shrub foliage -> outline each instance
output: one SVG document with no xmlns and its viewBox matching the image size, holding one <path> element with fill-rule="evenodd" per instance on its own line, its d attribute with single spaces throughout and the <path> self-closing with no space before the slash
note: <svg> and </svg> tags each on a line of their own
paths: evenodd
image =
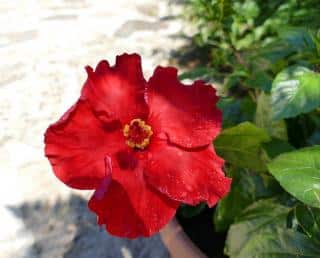
<svg viewBox="0 0 320 258">
<path fill-rule="evenodd" d="M 192 40 L 196 50 L 204 52 L 205 61 L 199 62 L 203 64 L 181 75 L 182 79 L 203 79 L 214 83 L 219 89 L 221 96 L 219 106 L 224 112 L 223 130 L 214 143 L 218 154 L 226 160 L 226 173 L 233 178 L 232 191 L 216 207 L 213 219 L 215 230 L 228 232 L 224 253 L 232 258 L 249 257 L 269 258 L 274 257 L 320 257 L 320 92 L 320 1 L 316 0 L 187 0 L 185 17 L 197 31 Z M 199 206 L 196 213 L 189 207 L 190 214 L 198 214 Z"/>
</svg>

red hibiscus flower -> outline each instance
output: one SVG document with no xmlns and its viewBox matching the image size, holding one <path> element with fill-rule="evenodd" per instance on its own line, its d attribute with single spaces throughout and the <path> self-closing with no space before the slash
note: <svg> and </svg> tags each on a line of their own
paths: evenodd
<svg viewBox="0 0 320 258">
<path fill-rule="evenodd" d="M 98 224 L 106 224 L 106 229 L 113 235 L 130 238 L 141 236 L 149 236 L 159 231 L 174 215 L 180 203 L 195 205 L 201 202 L 207 202 L 211 207 L 229 191 L 231 180 L 224 176 L 222 169 L 224 161 L 215 154 L 212 142 L 221 129 L 221 113 L 215 106 L 218 99 L 214 88 L 199 80 L 188 86 L 181 84 L 177 78 L 177 69 L 170 67 L 158 67 L 148 82 L 143 78 L 140 56 L 136 54 L 130 55 L 124 54 L 117 57 L 115 66 L 110 66 L 107 61 L 101 61 L 94 71 L 90 66 L 86 68 L 88 76 L 81 93 L 80 99 L 54 124 L 49 127 L 45 134 L 45 153 L 49 160 L 57 177 L 68 186 L 78 189 L 96 189 L 87 206 L 98 215 Z"/>
</svg>

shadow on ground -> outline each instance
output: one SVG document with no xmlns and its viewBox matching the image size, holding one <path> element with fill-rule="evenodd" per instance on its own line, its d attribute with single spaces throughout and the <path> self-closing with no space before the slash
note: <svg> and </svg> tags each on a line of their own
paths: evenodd
<svg viewBox="0 0 320 258">
<path fill-rule="evenodd" d="M 28 258 L 57 258 L 57 257 L 70 258 L 165 258 L 169 257 L 168 253 L 161 240 L 159 235 L 149 238 L 142 238 L 134 240 L 122 239 L 108 235 L 105 230 L 97 225 L 95 215 L 90 212 L 87 207 L 87 201 L 79 196 L 73 195 L 66 201 L 58 200 L 53 205 L 40 201 L 32 203 L 26 203 L 18 207 L 9 207 L 15 214 L 22 219 L 28 231 L 31 232 L 34 238 L 34 243 L 30 248 L 29 252 L 22 257 Z"/>
</svg>

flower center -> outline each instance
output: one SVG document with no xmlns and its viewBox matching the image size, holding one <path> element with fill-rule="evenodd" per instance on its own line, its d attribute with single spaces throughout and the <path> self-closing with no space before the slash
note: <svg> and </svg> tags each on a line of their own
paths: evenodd
<svg viewBox="0 0 320 258">
<path fill-rule="evenodd" d="M 137 119 L 133 119 L 130 123 L 131 124 L 126 124 L 123 128 L 123 133 L 127 140 L 126 141 L 127 145 L 131 147 L 132 148 L 136 148 L 143 149 L 147 146 L 149 145 L 151 136 L 152 136 L 153 132 L 151 127 L 142 120 L 138 118 Z"/>
</svg>

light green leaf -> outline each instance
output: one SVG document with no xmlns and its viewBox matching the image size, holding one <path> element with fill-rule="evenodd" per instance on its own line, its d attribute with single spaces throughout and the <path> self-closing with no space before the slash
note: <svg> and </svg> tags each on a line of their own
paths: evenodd
<svg viewBox="0 0 320 258">
<path fill-rule="evenodd" d="M 272 119 L 271 106 L 271 97 L 263 92 L 259 95 L 259 96 L 257 100 L 257 106 L 255 118 L 255 124 L 259 127 L 265 129 L 269 134 L 271 136 L 278 139 L 287 140 L 287 129 L 284 120 L 273 121 Z"/>
<path fill-rule="evenodd" d="M 285 118 L 294 117 L 302 113 L 308 112 L 320 106 L 320 75 L 312 71 L 307 68 L 299 66 L 293 66 L 284 70 L 278 74 L 273 82 L 271 93 L 272 99 L 272 107 L 273 119 L 277 120 Z"/>
<path fill-rule="evenodd" d="M 252 234 L 250 240 L 243 248 L 240 253 L 236 254 L 230 255 L 231 258 L 313 258 L 320 257 L 320 252 L 319 245 L 303 234 L 293 230 L 289 229 L 278 229 L 280 228 L 274 230 L 266 229 L 258 234 Z"/>
<path fill-rule="evenodd" d="M 320 146 L 315 146 L 313 147 L 305 148 L 297 151 L 293 151 L 289 153 L 285 153 L 280 155 L 268 164 L 268 168 L 271 174 L 274 175 L 284 189 L 301 201 L 309 205 L 320 208 Z"/>
<path fill-rule="evenodd" d="M 310 258 L 320 257 L 320 247 L 318 245 L 305 235 L 296 231 L 286 227 L 287 219 L 290 208 L 276 203 L 271 200 L 263 200 L 255 203 L 246 209 L 242 215 L 235 224 L 232 225 L 228 233 L 225 252 L 232 258 L 278 258 L 282 257 L 289 258 L 295 258 L 299 257 Z"/>
<path fill-rule="evenodd" d="M 223 130 L 221 134 L 217 137 L 214 143 L 217 153 L 221 156 L 227 161 L 239 167 L 248 168 L 258 171 L 261 171 L 266 169 L 264 161 L 262 157 L 262 143 L 267 142 L 271 139 L 266 132 L 262 129 L 257 127 L 249 122 L 245 122 L 236 126 Z"/>
<path fill-rule="evenodd" d="M 252 241 L 254 241 L 253 235 L 259 236 L 266 228 L 269 230 L 274 230 L 278 228 L 286 228 L 286 220 L 288 213 L 290 210 L 288 207 L 280 205 L 269 199 L 270 200 L 261 200 L 249 206 L 242 214 L 237 220 L 230 228 L 227 238 L 226 243 L 226 253 L 232 257 L 255 257 L 253 253 L 248 256 L 246 249 L 248 249 L 247 245 L 250 246 Z"/>
</svg>

